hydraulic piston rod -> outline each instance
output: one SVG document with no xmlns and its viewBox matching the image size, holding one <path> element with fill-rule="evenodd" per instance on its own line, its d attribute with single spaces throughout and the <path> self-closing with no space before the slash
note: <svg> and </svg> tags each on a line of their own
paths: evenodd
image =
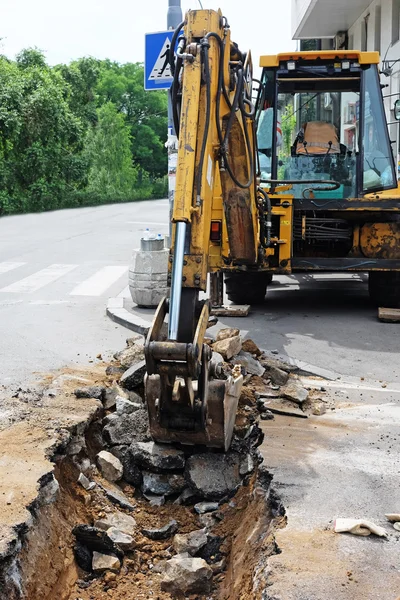
<svg viewBox="0 0 400 600">
<path fill-rule="evenodd" d="M 186 222 L 177 222 L 176 225 L 175 242 L 173 264 L 171 284 L 170 309 L 169 312 L 168 335 L 168 340 L 177 340 L 178 336 L 178 332 L 180 312 L 182 287 L 182 278 L 184 255 L 185 246 L 186 226 Z"/>
</svg>

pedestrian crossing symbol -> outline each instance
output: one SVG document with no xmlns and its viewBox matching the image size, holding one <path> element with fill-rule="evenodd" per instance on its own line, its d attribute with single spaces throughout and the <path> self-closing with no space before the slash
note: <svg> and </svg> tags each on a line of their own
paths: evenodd
<svg viewBox="0 0 400 600">
<path fill-rule="evenodd" d="M 172 29 L 167 31 L 147 34 L 145 36 L 145 77 L 144 86 L 145 90 L 164 89 L 170 89 L 173 79 L 171 72 L 169 61 L 169 54 L 174 32 Z"/>
<path fill-rule="evenodd" d="M 172 80 L 172 78 L 169 61 L 169 53 L 171 41 L 167 37 L 159 55 L 154 65 L 151 73 L 149 79 L 164 82 Z"/>
</svg>

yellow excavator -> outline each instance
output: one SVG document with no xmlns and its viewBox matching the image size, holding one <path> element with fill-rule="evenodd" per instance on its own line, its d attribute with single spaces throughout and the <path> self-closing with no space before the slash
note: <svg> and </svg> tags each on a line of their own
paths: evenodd
<svg viewBox="0 0 400 600">
<path fill-rule="evenodd" d="M 397 179 L 380 86 L 378 52 L 340 51 L 293 52 L 260 58 L 261 80 L 253 80 L 251 53 L 243 53 L 231 39 L 229 23 L 219 10 L 189 10 L 171 42 L 170 64 L 174 79 L 171 91 L 175 126 L 179 141 L 173 216 L 173 242 L 170 257 L 170 298 L 161 300 L 145 345 L 146 369 L 145 390 L 152 436 L 156 441 L 204 445 L 227 450 L 230 446 L 243 377 L 238 368 L 227 378 L 222 378 L 219 365 L 213 363 L 211 350 L 204 342 L 211 306 L 222 305 L 224 283 L 229 299 L 238 304 L 262 303 L 273 275 L 306 272 L 368 272 L 370 295 L 381 306 L 400 307 L 400 198 L 397 194 Z M 199 301 L 199 293 L 206 291 L 208 281 L 211 289 L 210 301 Z"/>
</svg>

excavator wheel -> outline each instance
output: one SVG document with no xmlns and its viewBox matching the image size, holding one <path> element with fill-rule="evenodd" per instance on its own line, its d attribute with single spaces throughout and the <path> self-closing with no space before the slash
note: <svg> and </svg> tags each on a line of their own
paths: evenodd
<svg viewBox="0 0 400 600">
<path fill-rule="evenodd" d="M 373 271 L 369 273 L 369 293 L 371 301 L 378 307 L 395 308 L 400 308 L 400 272 L 396 271 Z"/>
<path fill-rule="evenodd" d="M 267 287 L 272 282 L 272 274 L 265 272 L 238 272 L 236 273 L 225 273 L 224 281 L 225 281 L 226 292 L 229 300 L 235 304 L 249 304 L 251 305 L 263 303 L 266 295 Z"/>
</svg>

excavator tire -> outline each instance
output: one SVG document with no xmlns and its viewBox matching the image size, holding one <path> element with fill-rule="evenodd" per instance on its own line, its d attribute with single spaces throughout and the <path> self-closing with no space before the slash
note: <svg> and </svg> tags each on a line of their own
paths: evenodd
<svg viewBox="0 0 400 600">
<path fill-rule="evenodd" d="M 226 292 L 229 300 L 235 304 L 248 304 L 253 305 L 263 303 L 265 298 L 268 284 L 270 284 L 272 280 L 272 274 L 264 272 L 239 272 L 237 273 L 225 273 L 224 279 Z"/>
<path fill-rule="evenodd" d="M 369 293 L 371 301 L 378 307 L 393 308 L 400 308 L 400 272 L 396 271 L 373 271 L 369 273 Z"/>
</svg>

